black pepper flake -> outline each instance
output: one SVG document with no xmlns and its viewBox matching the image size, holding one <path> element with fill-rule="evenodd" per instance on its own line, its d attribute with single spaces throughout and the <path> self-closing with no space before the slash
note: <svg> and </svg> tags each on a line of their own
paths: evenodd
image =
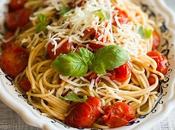
<svg viewBox="0 0 175 130">
<path fill-rule="evenodd" d="M 161 32 L 164 33 L 169 30 L 168 29 L 166 26 L 166 25 L 164 21 L 160 27 Z"/>
</svg>

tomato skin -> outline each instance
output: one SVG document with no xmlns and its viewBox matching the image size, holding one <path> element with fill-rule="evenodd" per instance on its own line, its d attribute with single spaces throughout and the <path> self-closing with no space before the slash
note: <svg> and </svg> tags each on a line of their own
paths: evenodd
<svg viewBox="0 0 175 130">
<path fill-rule="evenodd" d="M 11 43 L 12 39 L 10 39 L 10 41 L 4 42 L 1 46 L 1 47 L 4 51 L 5 48 L 7 48 L 12 44 L 14 43 L 12 41 Z M 12 32 L 7 32 L 4 34 L 4 38 L 5 40 L 9 40 L 9 37 L 10 38 L 15 34 Z"/>
<path fill-rule="evenodd" d="M 123 82 L 127 80 L 131 73 L 131 70 L 128 64 L 128 63 L 125 64 L 119 67 L 114 69 L 114 70 L 110 72 L 112 74 L 110 76 L 111 80 L 115 80 L 119 82 Z"/>
<path fill-rule="evenodd" d="M 165 75 L 167 73 L 168 69 L 167 65 L 168 63 L 167 58 L 166 60 L 166 56 L 165 58 L 161 53 L 156 50 L 154 50 L 149 52 L 146 54 L 156 61 L 157 65 L 157 71 L 158 71 Z"/>
<path fill-rule="evenodd" d="M 154 50 L 158 48 L 160 44 L 161 41 L 160 36 L 158 32 L 154 31 L 153 34 L 153 45 L 152 49 Z"/>
<path fill-rule="evenodd" d="M 29 91 L 31 89 L 31 85 L 29 80 L 25 77 L 23 78 L 19 81 L 19 86 L 21 90 L 25 93 Z"/>
<path fill-rule="evenodd" d="M 69 125 L 73 127 L 80 128 L 88 128 L 92 127 L 93 123 L 97 120 L 100 115 L 100 111 L 97 109 L 101 107 L 101 104 L 100 99 L 99 99 L 96 97 L 89 97 L 87 101 L 83 103 L 79 103 L 74 106 L 67 117 L 65 118 L 65 122 L 68 126 Z"/>
<path fill-rule="evenodd" d="M 88 39 L 86 38 L 94 39 L 96 34 L 96 30 L 93 28 L 89 28 L 85 29 L 84 33 L 83 31 L 84 35 L 83 38 Z"/>
<path fill-rule="evenodd" d="M 67 40 L 56 50 L 56 52 L 55 56 L 53 51 L 52 53 L 52 50 L 54 46 L 54 44 L 53 46 L 50 42 L 47 47 L 47 52 L 50 58 L 53 59 L 54 59 L 62 53 L 62 54 L 66 54 L 70 52 L 72 48 L 73 44 L 72 46 L 72 43 Z"/>
<path fill-rule="evenodd" d="M 13 12 L 11 12 L 7 14 L 6 15 L 6 22 L 5 20 L 6 25 L 9 30 L 14 31 L 19 27 L 22 27 L 26 25 L 29 21 L 29 17 L 31 13 L 31 11 L 27 9 L 23 9 Z"/>
<path fill-rule="evenodd" d="M 116 6 L 115 10 L 118 11 L 118 15 L 119 19 L 117 20 L 121 23 L 119 24 L 124 24 L 128 22 L 128 16 L 126 12 L 117 7 Z M 114 19 L 112 24 L 115 26 L 117 26 L 117 22 L 116 24 L 115 19 L 116 14 L 114 12 L 113 15 L 113 19 Z"/>
<path fill-rule="evenodd" d="M 148 78 L 148 81 L 150 85 L 153 85 L 155 83 L 155 79 L 151 74 Z"/>
<path fill-rule="evenodd" d="M 12 44 L 7 48 L 3 50 L 1 55 L 0 58 L 0 66 L 3 71 L 12 78 L 15 78 L 18 74 L 24 70 L 27 65 L 28 61 L 28 57 L 29 55 L 26 49 L 17 45 L 14 43 Z"/>
<path fill-rule="evenodd" d="M 105 106 L 104 109 L 104 116 L 103 114 L 102 118 L 105 124 L 109 126 L 111 128 L 113 128 L 127 125 L 129 122 L 130 121 L 134 119 L 135 119 L 135 112 L 132 107 L 127 104 L 123 102 L 117 102 L 114 104 L 109 106 Z"/>
<path fill-rule="evenodd" d="M 11 10 L 17 10 L 23 8 L 26 1 L 27 0 L 11 0 L 9 6 Z"/>
</svg>

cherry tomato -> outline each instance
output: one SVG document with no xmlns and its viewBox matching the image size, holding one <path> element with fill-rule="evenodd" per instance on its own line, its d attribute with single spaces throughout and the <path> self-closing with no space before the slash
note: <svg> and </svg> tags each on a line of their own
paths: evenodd
<svg viewBox="0 0 175 130">
<path fill-rule="evenodd" d="M 156 61 L 157 65 L 157 71 L 158 71 L 165 75 L 167 73 L 168 69 L 167 65 L 168 63 L 167 58 L 166 60 L 166 56 L 165 58 L 161 53 L 156 50 L 152 51 L 151 51 L 146 54 Z"/>
<path fill-rule="evenodd" d="M 131 73 L 130 67 L 129 67 L 128 63 L 127 63 L 117 68 L 115 68 L 112 72 L 111 70 L 111 74 L 110 78 L 113 80 L 115 80 L 119 82 L 123 82 L 126 81 Z"/>
<path fill-rule="evenodd" d="M 65 54 L 70 52 L 72 48 L 72 43 L 70 42 L 67 41 L 69 40 L 65 41 L 57 50 L 56 48 L 56 54 L 54 54 L 54 52 L 52 50 L 54 47 L 55 46 L 50 43 L 48 45 L 47 50 L 48 54 L 51 59 L 54 59 L 62 53 Z"/>
<path fill-rule="evenodd" d="M 96 31 L 94 28 L 88 28 L 86 29 L 85 29 L 84 33 L 83 31 L 84 35 L 83 38 L 87 39 L 88 38 L 92 39 L 92 41 L 95 37 Z"/>
<path fill-rule="evenodd" d="M 27 0 L 11 0 L 9 5 L 11 10 L 17 10 L 23 8 L 26 1 Z"/>
<path fill-rule="evenodd" d="M 27 9 L 23 9 L 13 12 L 7 14 L 6 17 L 6 24 L 8 29 L 12 31 L 15 31 L 18 27 L 22 27 L 26 25 L 29 21 L 29 17 L 31 13 L 31 11 Z"/>
<path fill-rule="evenodd" d="M 7 48 L 12 44 L 14 43 L 12 41 L 11 43 L 12 39 L 10 40 L 8 39 L 10 38 L 15 34 L 12 32 L 6 32 L 4 35 L 4 39 L 9 41 L 3 43 L 1 46 L 1 47 L 4 51 L 5 48 Z"/>
<path fill-rule="evenodd" d="M 161 40 L 160 41 L 160 36 L 158 32 L 154 31 L 153 34 L 153 48 L 152 46 L 153 50 L 154 50 L 158 48 L 160 44 Z"/>
<path fill-rule="evenodd" d="M 104 47 L 104 45 L 94 43 L 90 43 L 88 44 L 90 49 L 92 49 L 92 51 L 97 51 L 99 49 Z"/>
<path fill-rule="evenodd" d="M 22 91 L 26 93 L 27 92 L 31 89 L 31 85 L 29 80 L 25 77 L 23 78 L 19 81 L 19 86 Z"/>
<path fill-rule="evenodd" d="M 124 24 L 128 22 L 128 16 L 126 12 L 122 10 L 117 7 L 114 9 L 118 11 L 118 21 L 121 23 L 119 24 Z M 115 20 L 115 18 L 116 14 L 113 14 L 113 19 L 114 19 L 112 24 L 115 26 L 117 26 L 117 24 Z"/>
<path fill-rule="evenodd" d="M 155 83 L 155 79 L 151 74 L 148 79 L 149 84 L 152 85 Z"/>
<path fill-rule="evenodd" d="M 127 125 L 130 122 L 128 121 L 133 121 L 131 120 L 135 119 L 135 112 L 132 107 L 127 104 L 123 102 L 117 102 L 113 105 L 112 105 L 104 107 L 104 116 L 103 114 L 102 118 L 105 124 L 109 126 L 111 128 L 123 126 Z"/>
<path fill-rule="evenodd" d="M 88 128 L 92 127 L 93 123 L 97 120 L 100 115 L 100 113 L 99 109 L 101 106 L 101 104 L 100 99 L 99 99 L 96 97 L 89 97 L 87 101 L 83 103 L 79 103 L 74 106 L 67 117 L 65 118 L 65 122 L 68 126 L 69 125 L 73 127 L 80 128 Z"/>
<path fill-rule="evenodd" d="M 28 57 L 29 55 L 26 49 L 17 45 L 14 43 L 12 44 L 7 48 L 5 48 L 2 52 L 1 56 L 0 57 L 0 66 L 3 71 L 8 75 L 13 78 L 15 78 L 18 74 L 24 70 L 27 65 L 28 61 Z"/>
</svg>

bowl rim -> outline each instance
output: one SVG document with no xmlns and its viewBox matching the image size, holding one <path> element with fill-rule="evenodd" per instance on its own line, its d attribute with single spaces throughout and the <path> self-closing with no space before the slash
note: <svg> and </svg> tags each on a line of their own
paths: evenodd
<svg viewBox="0 0 175 130">
<path fill-rule="evenodd" d="M 14 100 L 14 97 L 6 91 L 5 87 L 2 87 L 6 85 L 2 82 L 2 79 L 0 79 L 0 100 L 9 107 L 13 110 L 22 118 L 25 123 L 32 126 L 37 127 L 44 130 L 54 130 L 58 129 L 63 130 L 68 130 L 60 124 L 59 127 L 60 128 L 55 127 L 51 122 L 45 122 L 47 121 L 40 118 L 40 117 L 35 115 L 31 110 L 27 108 L 25 104 L 22 104 L 16 100 Z M 156 116 L 157 117 L 153 119 L 144 123 L 144 125 L 147 127 L 145 128 L 142 127 L 142 128 L 142 130 L 147 130 L 157 123 L 161 121 L 167 117 L 174 108 L 175 110 L 175 93 L 163 106 L 164 112 Z M 174 35 L 175 33 L 175 16 L 173 11 L 166 5 L 165 1 L 161 0 L 160 0 L 151 1 L 157 6 L 160 7 L 160 10 L 165 11 L 170 20 L 169 21 L 168 27 L 171 27 L 173 31 Z M 171 91 L 175 91 L 175 79 L 172 83 L 173 87 L 172 85 Z M 138 127 L 135 127 L 134 126 L 134 130 L 138 130 L 141 128 L 139 124 Z M 120 128 L 116 130 L 125 130 L 125 128 Z M 71 130 L 75 129 L 73 128 L 71 128 Z"/>
</svg>

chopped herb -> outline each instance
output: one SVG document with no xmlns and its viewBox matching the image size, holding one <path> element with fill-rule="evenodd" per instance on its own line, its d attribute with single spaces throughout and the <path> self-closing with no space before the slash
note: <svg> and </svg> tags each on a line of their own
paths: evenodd
<svg viewBox="0 0 175 130">
<path fill-rule="evenodd" d="M 38 17 L 38 21 L 36 22 L 38 22 L 35 29 L 37 33 L 41 31 L 44 31 L 46 29 L 47 23 L 47 17 L 45 15 L 41 14 L 39 14 Z"/>
<path fill-rule="evenodd" d="M 138 31 L 141 36 L 146 39 L 149 39 L 152 35 L 152 29 L 148 28 L 144 28 L 143 26 L 140 26 Z"/>
</svg>

